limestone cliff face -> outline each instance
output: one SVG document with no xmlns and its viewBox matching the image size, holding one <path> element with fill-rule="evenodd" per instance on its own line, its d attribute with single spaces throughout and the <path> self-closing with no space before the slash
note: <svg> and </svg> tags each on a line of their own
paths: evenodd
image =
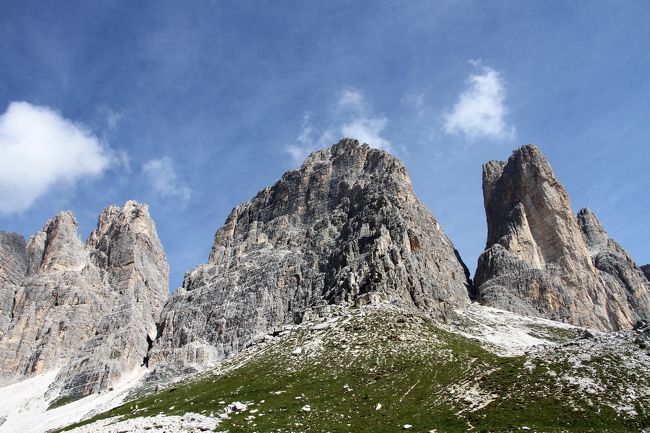
<svg viewBox="0 0 650 433">
<path fill-rule="evenodd" d="M 0 230 L 0 339 L 3 336 L 12 320 L 13 312 L 13 305 L 15 293 L 27 270 L 28 263 L 25 240 L 22 236 L 12 233 L 7 233 Z"/>
<path fill-rule="evenodd" d="M 57 381 L 67 395 L 84 395 L 109 387 L 125 372 L 143 363 L 150 343 L 156 333 L 156 321 L 167 297 L 168 287 L 168 266 L 146 206 L 128 201 L 123 208 L 109 207 L 100 216 L 97 228 L 84 245 L 79 238 L 77 222 L 71 212 L 61 212 L 30 239 L 24 251 L 26 275 L 18 280 L 13 302 L 12 319 L 5 334 L 0 340 L 0 373 L 6 382 L 55 368 L 60 369 Z"/>
<path fill-rule="evenodd" d="M 250 201 L 235 208 L 218 232 L 207 264 L 201 265 L 187 273 L 182 288 L 178 290 L 164 309 L 161 320 L 162 332 L 151 353 L 151 366 L 181 368 L 207 365 L 240 350 L 283 324 L 299 321 L 306 310 L 344 302 L 389 302 L 408 308 L 417 308 L 438 317 L 448 314 L 452 308 L 468 304 L 468 274 L 452 245 L 432 215 L 415 196 L 408 174 L 401 162 L 383 151 L 372 149 L 353 140 L 343 140 L 332 147 L 312 154 L 299 170 L 288 171 L 274 186 L 262 190 Z"/>
<path fill-rule="evenodd" d="M 577 218 L 594 265 L 598 272 L 607 295 L 608 309 L 611 315 L 624 318 L 628 323 L 633 324 L 640 319 L 646 320 L 650 319 L 650 285 L 641 268 L 639 268 L 625 249 L 615 241 L 611 239 L 593 212 L 586 208 L 580 210 Z"/>
<path fill-rule="evenodd" d="M 483 165 L 483 189 L 488 228 L 487 248 L 479 258 L 475 279 L 478 300 L 482 303 L 522 314 L 542 316 L 582 326 L 605 330 L 630 329 L 638 317 L 646 317 L 649 312 L 642 307 L 647 302 L 648 288 L 642 287 L 630 298 L 618 284 L 604 276 L 592 255 L 596 244 L 600 245 L 608 239 L 599 223 L 597 228 L 586 213 L 578 220 L 572 212 L 568 194 L 556 178 L 548 162 L 536 146 L 526 145 L 514 152 L 507 162 L 493 161 Z M 629 258 L 620 248 L 616 252 L 623 257 Z"/>
</svg>

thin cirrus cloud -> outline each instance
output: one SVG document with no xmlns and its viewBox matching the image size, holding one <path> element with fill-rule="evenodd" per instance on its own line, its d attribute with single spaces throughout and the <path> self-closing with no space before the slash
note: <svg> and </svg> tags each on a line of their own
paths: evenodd
<svg viewBox="0 0 650 433">
<path fill-rule="evenodd" d="M 192 191 L 190 187 L 179 177 L 174 166 L 173 161 L 166 156 L 161 158 L 149 160 L 143 165 L 142 172 L 155 194 L 162 198 L 173 198 L 178 199 L 183 205 L 190 199 Z"/>
<path fill-rule="evenodd" d="M 466 81 L 467 87 L 460 95 L 455 105 L 444 117 L 444 131 L 449 134 L 461 134 L 472 140 L 481 138 L 496 139 L 512 139 L 515 134 L 515 128 L 507 123 L 506 119 L 508 112 L 505 102 L 505 87 L 503 78 L 499 72 L 489 67 L 481 67 L 481 73 L 471 74 Z"/>
<path fill-rule="evenodd" d="M 388 119 L 384 116 L 376 114 L 361 92 L 356 89 L 345 89 L 339 94 L 333 107 L 331 107 L 327 116 L 329 120 L 329 125 L 323 128 L 318 128 L 314 126 L 311 119 L 312 115 L 308 112 L 304 114 L 300 132 L 295 143 L 285 147 L 294 164 L 299 164 L 313 151 L 330 145 L 342 137 L 354 138 L 373 147 L 389 151 L 393 150 L 391 142 L 382 135 L 388 123 Z"/>
<path fill-rule="evenodd" d="M 102 144 L 97 137 L 82 125 L 66 119 L 53 109 L 24 102 L 11 102 L 5 113 L 0 115 L 0 214 L 8 214 L 22 212 L 30 207 L 51 188 L 57 185 L 72 185 L 82 178 L 100 176 L 114 160 L 113 152 Z"/>
</svg>

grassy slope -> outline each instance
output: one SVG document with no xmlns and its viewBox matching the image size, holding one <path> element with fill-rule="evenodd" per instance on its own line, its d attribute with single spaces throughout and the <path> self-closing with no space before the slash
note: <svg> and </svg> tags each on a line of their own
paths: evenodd
<svg viewBox="0 0 650 433">
<path fill-rule="evenodd" d="M 411 431 L 464 432 L 468 430 L 491 432 L 521 431 L 524 426 L 538 432 L 639 432 L 643 426 L 650 426 L 650 401 L 647 395 L 636 400 L 637 417 L 617 413 L 612 407 L 618 405 L 616 393 L 630 381 L 648 381 L 647 375 L 635 375 L 622 367 L 623 359 L 616 353 L 605 353 L 580 366 L 589 369 L 588 374 L 611 382 L 611 387 L 596 395 L 557 378 L 565 374 L 579 374 L 567 356 L 556 355 L 550 362 L 542 357 L 497 357 L 470 339 L 440 330 L 424 319 L 416 316 L 402 316 L 386 311 L 357 311 L 352 318 L 339 320 L 337 326 L 322 330 L 299 329 L 273 343 L 266 345 L 249 361 L 218 376 L 206 376 L 131 402 L 90 420 L 120 415 L 127 418 L 161 413 L 179 415 L 189 412 L 218 415 L 230 402 L 239 401 L 249 404 L 248 410 L 233 414 L 218 427 L 219 432 L 400 432 L 405 424 L 412 424 Z M 310 405 L 311 411 L 302 411 L 303 405 Z M 298 347 L 304 348 L 300 354 L 292 353 Z M 632 346 L 629 350 L 644 350 Z"/>
</svg>

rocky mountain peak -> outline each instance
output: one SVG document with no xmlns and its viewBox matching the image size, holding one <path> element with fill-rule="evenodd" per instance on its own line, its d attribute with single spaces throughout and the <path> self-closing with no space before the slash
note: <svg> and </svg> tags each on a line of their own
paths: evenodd
<svg viewBox="0 0 650 433">
<path fill-rule="evenodd" d="M 593 251 L 605 248 L 610 244 L 610 239 L 608 234 L 599 220 L 591 210 L 587 208 L 582 208 L 577 215 L 578 223 L 583 233 L 587 245 L 591 251 Z"/>
<path fill-rule="evenodd" d="M 632 268 L 636 266 L 623 249 L 609 238 L 602 225 L 591 211 L 584 209 L 575 217 L 572 211 L 568 194 L 556 177 L 548 161 L 537 146 L 526 145 L 514 151 L 511 157 L 505 162 L 492 161 L 483 166 L 483 187 L 488 230 L 486 249 L 479 259 L 475 280 L 479 300 L 486 304 L 528 315 L 537 315 L 597 329 L 614 330 L 631 328 L 637 318 L 646 316 L 650 313 L 642 308 L 648 297 L 648 289 L 636 282 L 633 297 L 628 296 L 625 288 L 631 286 L 619 278 L 609 279 L 616 266 L 605 266 L 604 257 L 595 255 L 604 250 L 617 255 L 618 265 Z M 635 275 L 640 275 L 639 269 L 629 271 Z"/>
<path fill-rule="evenodd" d="M 71 211 L 65 211 L 60 213 L 46 223 L 40 231 L 30 238 L 27 248 L 30 260 L 29 273 L 72 270 L 80 270 L 85 264 L 83 245 L 79 237 L 77 219 Z"/>
<path fill-rule="evenodd" d="M 260 191 L 252 200 L 236 207 L 216 234 L 209 261 L 187 273 L 183 286 L 166 306 L 162 318 L 162 336 L 151 352 L 154 365 L 182 367 L 210 364 L 240 350 L 269 331 L 300 320 L 311 311 L 327 308 L 329 304 L 379 302 L 392 303 L 406 309 L 419 309 L 439 318 L 451 313 L 454 307 L 468 304 L 468 272 L 436 220 L 414 194 L 408 174 L 400 161 L 387 153 L 345 138 L 331 147 L 312 153 L 299 170 L 288 171 L 273 185 Z"/>
<path fill-rule="evenodd" d="M 24 250 L 27 271 L 23 278 L 17 280 L 12 296 L 12 314 L 5 334 L 0 336 L 0 380 L 7 383 L 25 376 L 60 368 L 55 384 L 63 395 L 78 396 L 102 390 L 111 386 L 125 373 L 142 364 L 156 331 L 156 322 L 168 294 L 168 266 L 146 205 L 128 201 L 124 207 L 110 206 L 101 213 L 97 226 L 84 246 L 77 233 L 78 225 L 72 212 L 61 212 L 31 238 Z"/>
</svg>

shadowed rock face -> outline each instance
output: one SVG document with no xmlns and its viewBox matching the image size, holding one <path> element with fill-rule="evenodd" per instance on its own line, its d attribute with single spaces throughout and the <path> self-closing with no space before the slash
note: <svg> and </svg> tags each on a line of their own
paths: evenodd
<svg viewBox="0 0 650 433">
<path fill-rule="evenodd" d="M 640 276 L 640 271 L 625 252 L 610 239 L 592 214 L 585 210 L 577 219 L 572 212 L 568 195 L 556 178 L 548 162 L 536 146 L 526 145 L 514 152 L 507 162 L 493 161 L 483 165 L 483 188 L 488 228 L 487 248 L 479 258 L 475 279 L 478 300 L 485 304 L 523 314 L 540 316 L 588 327 L 605 330 L 630 329 L 637 319 L 648 317 L 648 286 L 637 282 L 623 282 L 625 272 L 614 270 L 625 261 L 634 275 Z M 616 254 L 616 265 L 611 263 Z"/>
<path fill-rule="evenodd" d="M 27 270 L 28 262 L 25 239 L 17 234 L 4 232 L 0 231 L 0 338 L 5 333 L 11 322 L 13 314 L 13 305 L 15 293 Z"/>
<path fill-rule="evenodd" d="M 155 338 L 157 318 L 168 295 L 168 265 L 146 206 L 128 201 L 123 208 L 112 206 L 102 212 L 97 227 L 84 245 L 79 239 L 77 223 L 72 212 L 62 212 L 46 224 L 23 248 L 25 275 L 17 280 L 11 320 L 6 333 L 0 340 L 0 372 L 5 382 L 56 368 L 60 369 L 56 383 L 63 387 L 63 395 L 84 395 L 110 387 L 124 373 L 142 364 L 149 346 L 148 339 Z"/>
<path fill-rule="evenodd" d="M 647 265 L 643 265 L 640 267 L 646 277 L 647 280 L 650 281 L 650 264 L 645 264 Z"/>
<path fill-rule="evenodd" d="M 164 309 L 161 320 L 162 332 L 151 353 L 151 366 L 176 368 L 199 367 L 212 363 L 240 350 L 283 324 L 300 320 L 305 311 L 332 303 L 353 302 L 388 302 L 425 311 L 436 317 L 443 317 L 456 307 L 468 304 L 468 274 L 452 245 L 432 215 L 415 196 L 407 173 L 401 162 L 383 151 L 372 149 L 353 140 L 343 140 L 331 148 L 313 153 L 299 170 L 289 171 L 274 185 L 261 191 L 250 201 L 235 208 L 217 233 L 208 263 L 197 267 L 186 274 L 182 289 L 178 290 Z"/>
<path fill-rule="evenodd" d="M 586 208 L 579 211 L 577 218 L 590 254 L 594 266 L 599 271 L 599 275 L 608 297 L 608 310 L 619 316 L 627 317 L 632 324 L 640 319 L 646 320 L 650 319 L 650 284 L 644 274 L 642 269 L 638 267 L 626 250 L 615 241 L 611 239 L 593 212 Z"/>
</svg>

